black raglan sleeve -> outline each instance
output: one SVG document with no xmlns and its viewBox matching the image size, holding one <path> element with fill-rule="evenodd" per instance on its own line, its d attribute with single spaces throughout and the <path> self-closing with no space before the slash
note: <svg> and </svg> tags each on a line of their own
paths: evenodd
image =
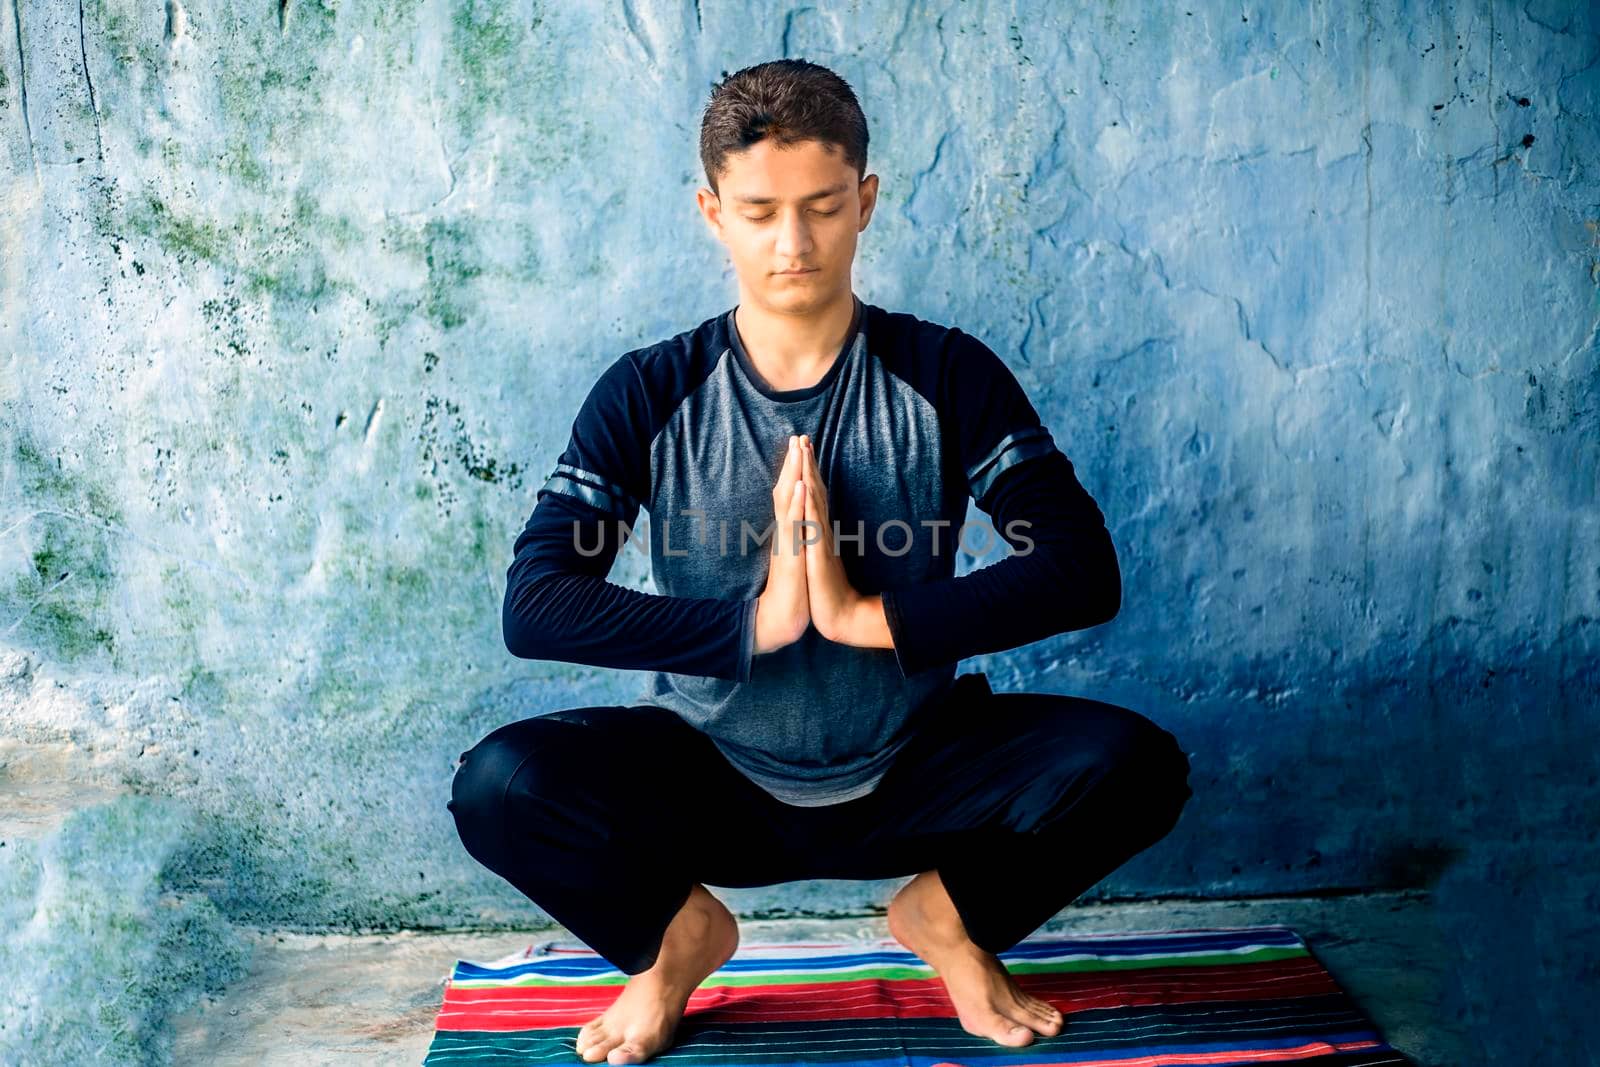
<svg viewBox="0 0 1600 1067">
<path fill-rule="evenodd" d="M 901 673 L 906 676 L 970 656 L 1007 650 L 1065 632 L 1108 622 L 1120 609 L 1121 577 L 1114 547 L 1099 507 L 1077 479 L 1072 463 L 1058 448 L 1010 368 L 980 340 L 952 328 L 938 406 L 946 441 L 954 441 L 971 497 L 1013 552 L 1003 559 L 963 575 L 882 591 L 882 601 Z"/>
<path fill-rule="evenodd" d="M 647 390 L 633 352 L 619 358 L 599 378 L 577 412 L 568 443 L 545 484 L 537 492 L 533 512 L 515 542 L 503 605 L 502 621 L 505 646 L 514 656 L 632 670 L 652 670 L 748 681 L 753 654 L 756 601 L 677 597 L 640 592 L 606 580 L 619 551 L 626 544 L 649 489 L 653 405 L 661 402 Z"/>
</svg>

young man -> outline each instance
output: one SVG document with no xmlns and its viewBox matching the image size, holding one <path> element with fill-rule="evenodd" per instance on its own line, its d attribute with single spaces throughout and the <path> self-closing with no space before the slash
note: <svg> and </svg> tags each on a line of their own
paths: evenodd
<svg viewBox="0 0 1600 1067">
<path fill-rule="evenodd" d="M 1061 1012 L 1019 989 L 997 956 L 1172 827 L 1190 795 L 1187 758 L 1171 733 L 1128 708 L 1058 694 L 993 693 L 983 673 L 956 676 L 956 661 L 1109 621 L 1120 608 L 1120 570 L 1101 514 L 1005 363 L 972 335 L 860 302 L 850 284 L 857 239 L 874 211 L 879 180 L 866 174 L 867 125 L 850 87 L 826 68 L 787 59 L 738 71 L 715 89 L 702 122 L 700 212 L 732 258 L 741 298 L 732 310 L 610 363 L 578 411 L 569 441 L 516 543 L 503 609 L 507 648 L 520 656 L 651 672 L 633 705 L 560 709 L 499 727 L 461 757 L 450 802 L 465 848 L 631 978 L 608 1010 L 579 1030 L 574 1049 L 585 1062 L 640 1063 L 669 1047 L 691 992 L 736 949 L 737 923 L 705 885 L 758 886 L 799 879 L 915 876 L 890 903 L 891 934 L 941 975 L 964 1029 L 1010 1047 L 1061 1032 Z M 641 507 L 650 512 L 654 595 L 606 580 Z M 995 564 L 955 577 L 955 552 L 1000 535 L 1015 551 Z M 992 523 L 962 530 L 969 495 Z"/>
</svg>

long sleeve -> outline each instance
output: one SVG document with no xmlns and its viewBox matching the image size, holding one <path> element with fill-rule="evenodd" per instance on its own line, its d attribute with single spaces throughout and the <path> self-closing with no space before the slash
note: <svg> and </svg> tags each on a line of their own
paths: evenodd
<svg viewBox="0 0 1600 1067">
<path fill-rule="evenodd" d="M 1010 369 L 980 341 L 954 330 L 955 344 L 944 382 L 941 418 L 950 420 L 948 440 L 955 442 L 973 500 L 1014 552 L 1003 559 L 967 574 L 882 591 L 883 606 L 901 673 L 906 676 L 970 656 L 1007 650 L 1065 632 L 1108 622 L 1120 609 L 1121 579 L 1115 551 L 1099 507 L 1077 479 L 1072 463 L 1057 447 Z"/>
<path fill-rule="evenodd" d="M 579 410 L 567 445 L 547 482 L 537 491 L 534 510 L 515 543 L 502 610 L 503 637 L 508 651 L 521 658 L 564 661 L 618 669 L 649 670 L 749 681 L 754 645 L 756 599 L 687 598 L 645 593 L 606 580 L 615 560 L 630 535 L 649 485 L 649 443 L 653 435 L 652 404 L 635 364 L 625 354 L 600 377 Z"/>
</svg>

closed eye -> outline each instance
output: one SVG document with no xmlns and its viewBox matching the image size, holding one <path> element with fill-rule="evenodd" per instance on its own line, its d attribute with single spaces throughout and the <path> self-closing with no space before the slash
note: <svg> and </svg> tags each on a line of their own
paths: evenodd
<svg viewBox="0 0 1600 1067">
<path fill-rule="evenodd" d="M 766 221 L 774 216 L 771 214 L 759 216 L 760 217 L 743 216 L 747 221 L 756 222 Z M 824 217 L 832 216 L 836 214 L 841 210 L 837 208 L 827 211 L 813 210 L 813 213 Z"/>
</svg>

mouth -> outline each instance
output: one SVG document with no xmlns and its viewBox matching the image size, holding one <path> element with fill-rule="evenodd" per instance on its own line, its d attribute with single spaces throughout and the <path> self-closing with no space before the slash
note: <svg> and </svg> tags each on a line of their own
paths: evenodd
<svg viewBox="0 0 1600 1067">
<path fill-rule="evenodd" d="M 814 273 L 818 268 L 807 268 L 808 269 L 776 272 L 781 275 L 796 275 Z"/>
</svg>

